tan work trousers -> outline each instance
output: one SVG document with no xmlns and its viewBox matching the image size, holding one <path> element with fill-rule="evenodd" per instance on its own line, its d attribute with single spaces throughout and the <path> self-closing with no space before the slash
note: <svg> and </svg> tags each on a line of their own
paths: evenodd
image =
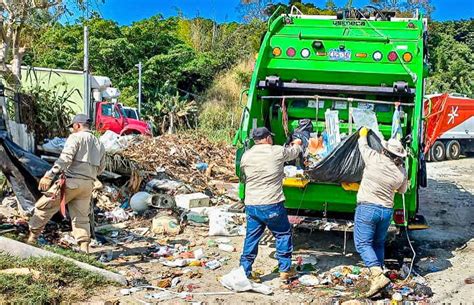
<svg viewBox="0 0 474 305">
<path fill-rule="evenodd" d="M 78 243 L 85 242 L 90 242 L 90 222 L 89 218 L 91 199 L 94 181 L 90 180 L 67 178 L 66 183 L 65 196 L 66 202 L 72 222 L 72 234 Z M 29 222 L 30 229 L 33 234 L 39 235 L 43 230 L 48 221 L 60 210 L 60 205 L 61 197 L 58 189 L 58 185 L 54 184 L 47 192 L 47 195 L 43 195 L 36 203 L 34 213 Z M 53 194 L 57 194 L 55 197 Z"/>
</svg>

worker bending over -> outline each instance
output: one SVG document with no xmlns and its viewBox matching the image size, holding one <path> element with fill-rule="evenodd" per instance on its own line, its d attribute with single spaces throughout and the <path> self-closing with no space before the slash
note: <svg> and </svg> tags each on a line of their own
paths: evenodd
<svg viewBox="0 0 474 305">
<path fill-rule="evenodd" d="M 279 262 L 280 279 L 286 280 L 290 277 L 291 257 L 293 250 L 291 228 L 284 204 L 285 198 L 283 192 L 282 183 L 284 176 L 284 163 L 296 159 L 301 152 L 301 140 L 297 140 L 288 147 L 273 145 L 272 133 L 265 127 L 253 129 L 252 136 L 256 144 L 242 156 L 240 167 L 245 184 L 245 206 L 247 221 L 246 235 L 243 250 L 239 264 L 244 268 L 247 276 L 251 277 L 252 265 L 258 253 L 258 244 L 266 227 L 271 231 L 276 240 L 276 256 Z"/>
<path fill-rule="evenodd" d="M 94 182 L 99 174 L 105 169 L 105 148 L 93 134 L 90 129 L 91 123 L 87 115 L 79 114 L 74 117 L 71 126 L 72 133 L 67 140 L 60 156 L 53 166 L 40 181 L 39 190 L 45 193 L 36 203 L 34 213 L 29 223 L 30 233 L 27 243 L 34 244 L 48 222 L 60 209 L 62 204 L 67 204 L 72 222 L 72 233 L 79 245 L 81 251 L 88 253 L 91 233 L 89 215 L 91 208 L 91 198 Z M 59 178 L 64 173 L 65 180 Z M 61 187 L 62 183 L 66 184 Z"/>
<path fill-rule="evenodd" d="M 355 214 L 354 242 L 357 250 L 365 264 L 370 269 L 371 275 L 370 288 L 366 296 L 370 298 L 391 281 L 383 274 L 385 240 L 392 217 L 395 192 L 405 193 L 407 186 L 407 174 L 403 164 L 407 153 L 400 141 L 393 139 L 382 141 L 383 148 L 381 153 L 370 148 L 367 141 L 368 129 L 364 127 L 360 131 L 360 137 L 358 141 L 359 149 L 365 165 L 362 179 L 357 196 L 357 206 Z"/>
</svg>

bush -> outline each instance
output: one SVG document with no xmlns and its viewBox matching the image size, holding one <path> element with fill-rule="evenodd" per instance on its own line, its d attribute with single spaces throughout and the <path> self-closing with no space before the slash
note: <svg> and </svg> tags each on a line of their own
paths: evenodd
<svg viewBox="0 0 474 305">
<path fill-rule="evenodd" d="M 201 111 L 199 117 L 199 127 L 209 138 L 217 140 L 224 140 L 229 143 L 238 128 L 239 128 L 242 110 L 242 106 L 239 100 L 242 89 L 247 88 L 251 77 L 253 64 L 253 60 L 245 60 L 240 63 L 234 68 L 223 73 L 216 77 L 213 83 L 204 96 L 205 101 L 201 107 Z M 242 104 L 246 104 L 246 96 L 244 96 Z"/>
</svg>

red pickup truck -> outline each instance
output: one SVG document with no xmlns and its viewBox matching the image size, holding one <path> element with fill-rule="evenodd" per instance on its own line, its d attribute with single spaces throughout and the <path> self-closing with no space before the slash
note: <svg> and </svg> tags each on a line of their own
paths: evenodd
<svg viewBox="0 0 474 305">
<path fill-rule="evenodd" d="M 151 128 L 149 124 L 143 121 L 135 119 L 127 118 L 123 111 L 122 107 L 119 103 L 115 103 L 103 101 L 101 102 L 96 102 L 96 116 L 95 118 L 96 130 L 102 133 L 109 130 L 121 135 L 140 134 L 150 136 L 152 136 L 152 132 Z"/>
</svg>

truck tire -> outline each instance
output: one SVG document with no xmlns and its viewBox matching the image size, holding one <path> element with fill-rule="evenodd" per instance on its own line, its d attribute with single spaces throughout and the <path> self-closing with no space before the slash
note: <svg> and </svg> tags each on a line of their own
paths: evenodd
<svg viewBox="0 0 474 305">
<path fill-rule="evenodd" d="M 431 154 L 431 160 L 435 162 L 437 162 L 445 160 L 446 154 L 446 149 L 444 143 L 440 141 L 436 141 L 433 145 L 430 150 Z"/>
<path fill-rule="evenodd" d="M 459 159 L 461 152 L 461 147 L 458 141 L 454 140 L 450 140 L 452 141 L 449 141 L 446 147 L 446 158 L 449 160 L 455 160 Z"/>
</svg>

